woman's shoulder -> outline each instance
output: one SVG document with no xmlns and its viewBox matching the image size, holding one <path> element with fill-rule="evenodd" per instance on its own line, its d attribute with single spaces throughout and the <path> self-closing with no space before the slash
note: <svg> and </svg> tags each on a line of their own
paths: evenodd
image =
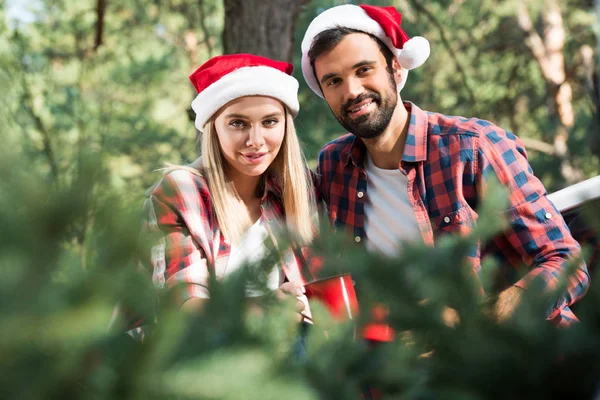
<svg viewBox="0 0 600 400">
<path fill-rule="evenodd" d="M 147 191 L 143 207 L 147 216 L 148 226 L 156 228 L 161 227 L 165 229 L 180 228 L 184 226 L 194 235 L 200 237 L 203 232 L 209 232 L 214 221 L 212 203 L 205 178 L 199 171 L 185 167 L 169 167 L 160 180 Z"/>
<path fill-rule="evenodd" d="M 208 185 L 205 176 L 196 168 L 188 166 L 174 166 L 167 169 L 161 179 L 152 186 L 147 192 L 147 196 L 171 197 L 176 196 L 182 196 L 194 194 L 197 195 L 199 194 L 203 197 L 209 197 Z"/>
</svg>

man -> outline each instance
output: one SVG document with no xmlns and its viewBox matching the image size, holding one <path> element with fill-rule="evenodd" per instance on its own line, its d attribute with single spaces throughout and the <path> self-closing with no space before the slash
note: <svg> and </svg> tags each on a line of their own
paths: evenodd
<svg viewBox="0 0 600 400">
<path fill-rule="evenodd" d="M 422 37 L 409 38 L 401 28 L 401 15 L 392 7 L 342 5 L 327 10 L 315 18 L 308 28 L 302 43 L 302 65 L 304 78 L 315 93 L 325 99 L 338 120 L 350 133 L 327 144 L 321 150 L 318 163 L 322 192 L 331 224 L 352 233 L 355 240 L 370 249 L 392 256 L 399 252 L 398 242 L 420 240 L 434 246 L 437 235 L 444 232 L 467 234 L 478 218 L 475 209 L 490 177 L 495 177 L 508 189 L 510 206 L 506 213 L 510 226 L 503 236 L 493 241 L 499 256 L 516 268 L 524 264 L 529 267 L 529 273 L 501 292 L 496 305 L 497 319 L 503 320 L 509 317 L 519 303 L 522 293 L 535 277 L 541 279 L 549 290 L 555 288 L 569 261 L 579 256 L 580 247 L 572 237 L 560 214 L 547 198 L 543 184 L 532 174 L 523 145 L 517 137 L 487 121 L 454 117 L 423 111 L 414 104 L 401 101 L 400 91 L 406 82 L 408 71 L 423 64 L 429 55 L 429 43 Z M 570 279 L 567 291 L 557 300 L 547 318 L 559 325 L 566 325 L 577 319 L 568 307 L 584 295 L 589 285 L 589 275 L 583 263 Z M 480 247 L 469 258 L 475 272 L 480 273 Z"/>
</svg>

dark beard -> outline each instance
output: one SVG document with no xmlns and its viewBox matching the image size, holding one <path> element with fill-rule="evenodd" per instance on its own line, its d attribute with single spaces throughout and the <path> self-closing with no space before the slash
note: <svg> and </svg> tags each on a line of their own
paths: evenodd
<svg viewBox="0 0 600 400">
<path fill-rule="evenodd" d="M 369 139 L 379 137 L 385 130 L 388 126 L 390 122 L 398 102 L 396 82 L 391 79 L 391 91 L 385 92 L 383 97 L 378 93 L 371 91 L 367 91 L 356 98 L 348 101 L 341 107 L 340 113 L 336 117 L 341 125 L 349 132 L 363 139 Z M 371 99 L 378 106 L 378 110 L 373 113 L 365 115 L 352 119 L 348 114 L 349 108 L 367 99 Z"/>
</svg>

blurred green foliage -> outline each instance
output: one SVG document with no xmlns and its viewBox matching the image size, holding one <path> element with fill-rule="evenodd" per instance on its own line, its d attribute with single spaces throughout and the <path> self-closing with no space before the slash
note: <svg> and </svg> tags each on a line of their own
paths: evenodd
<svg viewBox="0 0 600 400">
<path fill-rule="evenodd" d="M 367 322 L 372 304 L 384 304 L 390 309 L 390 324 L 400 333 L 394 342 L 372 347 L 358 339 L 354 323 L 332 324 L 321 307 L 314 310 L 316 324 L 308 330 L 306 358 L 294 353 L 300 330 L 288 306 L 265 296 L 263 315 L 248 314 L 243 306 L 245 281 L 263 276 L 245 271 L 222 283 L 211 282 L 212 299 L 203 315 L 189 318 L 171 307 L 166 293 L 159 309 L 148 271 L 140 271 L 138 261 L 147 256 L 150 239 L 139 235 L 141 203 L 144 190 L 159 177 L 151 172 L 167 162 L 180 163 L 195 158 L 195 131 L 188 112 L 194 92 L 186 77 L 197 65 L 221 51 L 222 1 L 108 1 L 102 45 L 95 49 L 96 3 L 89 0 L 45 0 L 30 24 L 6 19 L 6 3 L 0 1 L 0 141 L 0 394 L 2 399 L 80 398 L 85 399 L 357 399 L 367 383 L 387 398 L 415 399 L 592 398 L 600 389 L 600 284 L 596 281 L 576 310 L 583 323 L 567 330 L 556 330 L 541 319 L 552 296 L 533 286 L 514 319 L 500 325 L 488 316 L 490 303 L 479 297 L 478 287 L 459 262 L 477 237 L 489 238 L 502 227 L 495 213 L 503 196 L 491 196 L 480 211 L 479 229 L 472 238 L 443 238 L 435 249 L 409 246 L 397 261 L 367 254 L 344 237 L 325 234 L 314 247 L 325 259 L 325 274 L 352 271 L 362 310 L 357 324 Z M 440 45 L 441 31 L 409 0 L 394 2 L 403 13 L 408 33 L 425 36 L 432 42 L 432 56 L 424 66 L 412 72 L 402 95 L 425 109 L 490 119 L 522 136 L 546 140 L 555 123 L 547 115 L 544 82 L 515 25 L 515 1 L 428 1 L 426 7 L 444 28 L 453 49 Z M 589 175 L 598 174 L 598 153 L 592 143 L 598 138 L 596 100 L 583 83 L 578 50 L 583 44 L 594 46 L 592 5 L 584 1 L 564 0 L 563 19 L 569 33 L 565 51 L 574 82 L 573 104 L 577 118 L 568 142 L 577 164 Z M 296 122 L 308 156 L 313 162 L 319 146 L 343 132 L 325 105 L 305 87 L 297 64 L 302 110 Z M 123 333 L 127 321 L 114 313 L 116 304 L 135 315 L 144 315 L 154 328 L 142 345 Z M 536 172 L 551 189 L 563 185 L 553 156 L 530 153 Z M 306 5 L 295 30 L 297 44 L 309 20 L 319 11 L 342 1 L 313 0 Z M 440 310 L 447 304 L 459 311 L 461 323 L 452 329 L 441 321 Z M 488 287 L 498 266 L 485 259 L 483 285 Z M 586 211 L 585 220 L 599 228 L 597 208 Z M 448 52 L 455 52 L 467 78 L 462 77 Z M 420 356 L 433 349 L 431 357 Z"/>
<path fill-rule="evenodd" d="M 69 398 L 94 399 L 359 399 L 366 384 L 385 398 L 428 399 L 486 399 L 519 398 L 536 399 L 593 398 L 600 381 L 600 285 L 595 281 L 586 298 L 575 309 L 583 322 L 569 329 L 556 329 L 542 318 L 555 295 L 533 284 L 513 319 L 499 325 L 489 314 L 494 302 L 481 298 L 478 282 L 461 262 L 476 239 L 490 237 L 503 228 L 503 220 L 497 216 L 505 197 L 501 191 L 492 193 L 480 210 L 478 227 L 470 238 L 441 237 L 436 247 L 408 246 L 397 260 L 368 254 L 344 236 L 325 234 L 315 243 L 314 251 L 324 259 L 323 276 L 344 272 L 352 272 L 361 308 L 358 320 L 341 323 L 333 322 L 319 304 L 313 306 L 314 325 L 307 330 L 307 354 L 299 357 L 295 350 L 300 330 L 291 304 L 282 303 L 267 295 L 260 300 L 264 313 L 247 313 L 244 296 L 248 280 L 265 280 L 266 273 L 251 273 L 273 265 L 272 258 L 256 269 L 246 269 L 222 282 L 210 281 L 211 300 L 201 316 L 189 317 L 174 308 L 167 291 L 162 294 L 158 307 L 148 272 L 140 271 L 137 260 L 147 257 L 150 238 L 139 235 L 139 206 L 111 186 L 108 168 L 99 156 L 85 155 L 73 180 L 57 189 L 49 179 L 27 168 L 27 163 L 6 149 L 0 153 L 0 208 L 0 398 L 13 399 Z M 399 334 L 393 342 L 372 346 L 360 339 L 360 326 L 371 320 L 370 310 L 376 303 L 389 309 L 390 326 Z M 113 314 L 116 305 L 136 315 L 145 315 L 151 328 L 142 345 L 124 333 L 127 321 Z M 441 320 L 441 310 L 449 304 L 460 314 L 460 323 L 451 329 Z M 489 289 L 496 267 L 492 260 L 485 260 L 482 283 Z M 600 227 L 595 210 L 585 218 Z M 81 226 L 88 227 L 82 240 Z"/>
</svg>

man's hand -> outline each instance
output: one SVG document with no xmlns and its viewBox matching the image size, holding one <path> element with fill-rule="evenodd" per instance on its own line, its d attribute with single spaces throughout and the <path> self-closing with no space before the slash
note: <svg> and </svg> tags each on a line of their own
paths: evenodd
<svg viewBox="0 0 600 400">
<path fill-rule="evenodd" d="M 460 316 L 456 310 L 447 306 L 443 306 L 441 314 L 441 318 L 445 325 L 451 328 L 455 327 L 460 321 Z M 425 306 L 429 303 L 429 299 L 423 299 L 417 303 L 421 306 Z"/>
<path fill-rule="evenodd" d="M 523 289 L 517 286 L 512 286 L 507 289 L 503 291 L 499 294 L 498 299 L 495 306 L 495 316 L 498 322 L 503 322 L 510 318 L 520 303 L 523 292 Z"/>
<path fill-rule="evenodd" d="M 453 328 L 458 324 L 460 323 L 460 317 L 458 313 L 455 309 L 445 306 L 444 306 L 442 310 L 442 314 L 441 316 L 442 320 L 447 327 Z"/>
</svg>

